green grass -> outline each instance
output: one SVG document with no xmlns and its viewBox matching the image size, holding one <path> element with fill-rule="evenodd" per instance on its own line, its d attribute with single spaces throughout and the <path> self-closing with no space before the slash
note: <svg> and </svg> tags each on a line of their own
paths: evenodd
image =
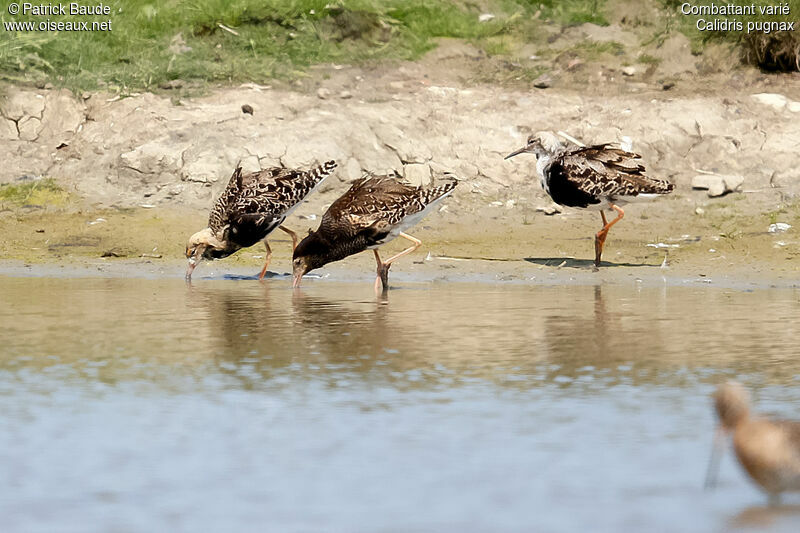
<svg viewBox="0 0 800 533">
<path fill-rule="evenodd" d="M 31 181 L 20 184 L 8 184 L 0 186 L 0 205 L 27 206 L 43 206 L 64 205 L 69 199 L 69 194 L 65 191 L 51 178 Z"/>
<path fill-rule="evenodd" d="M 111 17 L 10 16 L 4 9 L 0 14 L 0 24 L 25 21 L 38 23 L 43 20 L 100 22 L 110 18 L 112 31 L 50 32 L 0 30 L 0 79 L 20 82 L 49 83 L 77 90 L 108 86 L 118 91 L 151 90 L 174 79 L 203 84 L 297 78 L 310 65 L 327 62 L 358 63 L 388 59 L 415 59 L 435 46 L 437 37 L 462 38 L 504 54 L 503 36 L 525 41 L 536 38 L 536 29 L 544 20 L 568 26 L 585 22 L 605 23 L 597 0 L 497 0 L 488 2 L 497 18 L 481 23 L 477 19 L 487 4 L 446 0 L 110 0 Z"/>
</svg>

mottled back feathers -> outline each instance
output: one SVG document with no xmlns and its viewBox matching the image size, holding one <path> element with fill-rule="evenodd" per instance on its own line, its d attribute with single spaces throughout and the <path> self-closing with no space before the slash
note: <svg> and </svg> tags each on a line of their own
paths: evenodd
<svg viewBox="0 0 800 533">
<path fill-rule="evenodd" d="M 609 144 L 602 144 L 593 146 L 568 149 L 552 155 L 550 164 L 545 168 L 545 177 L 549 191 L 556 202 L 565 205 L 586 206 L 581 204 L 594 204 L 606 199 L 613 201 L 625 197 L 633 197 L 643 194 L 669 194 L 675 186 L 667 181 L 647 176 L 640 156 Z M 571 188 L 574 198 L 564 198 L 565 194 L 569 193 Z"/>
<path fill-rule="evenodd" d="M 224 241 L 232 240 L 242 246 L 248 246 L 262 239 L 283 221 L 288 214 L 326 177 L 332 173 L 336 166 L 335 161 L 329 161 L 308 171 L 277 167 L 272 167 L 244 175 L 241 168 L 237 166 L 226 188 L 216 202 L 209 216 L 209 228 Z"/>
<path fill-rule="evenodd" d="M 426 189 L 409 185 L 391 176 L 375 176 L 356 180 L 348 191 L 333 203 L 323 216 L 319 231 L 326 234 L 331 233 L 346 235 L 353 235 L 367 228 L 374 228 L 376 232 L 389 231 L 392 227 L 402 224 L 404 219 L 422 211 L 430 204 L 453 190 L 458 182 L 454 180 L 438 186 Z"/>
</svg>

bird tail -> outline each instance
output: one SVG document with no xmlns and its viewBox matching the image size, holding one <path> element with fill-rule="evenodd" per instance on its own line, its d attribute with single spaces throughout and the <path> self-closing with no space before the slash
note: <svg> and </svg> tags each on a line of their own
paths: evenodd
<svg viewBox="0 0 800 533">
<path fill-rule="evenodd" d="M 449 181 L 440 185 L 423 190 L 423 203 L 428 204 L 433 202 L 449 194 L 458 185 L 458 180 L 452 177 Z"/>
<path fill-rule="evenodd" d="M 328 176 L 334 171 L 337 166 L 337 164 L 334 160 L 330 160 L 308 171 L 308 176 L 311 177 L 313 182 L 317 183 L 321 181 Z"/>
</svg>

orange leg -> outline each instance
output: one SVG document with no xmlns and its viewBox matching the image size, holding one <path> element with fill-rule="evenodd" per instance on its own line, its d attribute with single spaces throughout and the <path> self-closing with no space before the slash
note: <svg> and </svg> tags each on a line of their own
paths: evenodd
<svg viewBox="0 0 800 533">
<path fill-rule="evenodd" d="M 611 227 L 624 217 L 624 211 L 619 207 L 613 204 L 609 206 L 619 214 L 615 219 L 610 222 L 607 222 L 605 215 L 603 211 L 600 212 L 603 223 L 603 228 L 595 234 L 595 250 L 596 254 L 595 261 L 595 267 L 598 268 L 601 262 L 601 256 L 604 244 L 608 233 Z"/>
<path fill-rule="evenodd" d="M 384 262 L 380 258 L 377 249 L 373 249 L 377 264 L 377 272 L 378 276 L 375 282 L 375 292 L 378 293 L 381 283 L 384 291 L 388 289 L 388 274 L 391 264 L 397 259 L 414 251 L 423 243 L 414 237 L 401 232 L 399 235 L 405 238 L 413 243 L 412 246 L 393 256 Z"/>
<path fill-rule="evenodd" d="M 272 257 L 272 252 L 267 240 L 265 238 L 264 242 L 266 250 L 266 258 L 264 266 L 261 271 L 259 275 L 259 280 L 263 280 L 266 273 Z"/>
<path fill-rule="evenodd" d="M 296 233 L 281 225 L 279 228 L 280 229 L 285 232 L 291 237 L 292 241 L 292 252 L 293 250 L 293 253 L 297 246 L 298 242 L 298 237 Z"/>
</svg>

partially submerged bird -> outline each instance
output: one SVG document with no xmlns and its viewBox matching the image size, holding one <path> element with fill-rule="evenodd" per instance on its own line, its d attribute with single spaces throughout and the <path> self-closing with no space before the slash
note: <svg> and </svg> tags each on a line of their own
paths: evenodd
<svg viewBox="0 0 800 533">
<path fill-rule="evenodd" d="M 434 206 L 451 192 L 457 184 L 456 179 L 432 188 L 415 187 L 404 183 L 392 176 L 363 177 L 355 181 L 349 190 L 332 204 L 323 216 L 319 228 L 305 237 L 295 249 L 293 259 L 293 286 L 298 287 L 303 275 L 328 263 L 339 260 L 367 249 L 372 249 L 377 263 L 377 277 L 375 283 L 375 291 L 381 283 L 385 291 L 388 287 L 388 272 L 391 265 L 396 259 L 414 251 L 421 245 L 421 241 L 402 232 L 421 220 Z M 399 236 L 413 242 L 410 247 L 382 262 L 376 248 Z"/>
<path fill-rule="evenodd" d="M 726 436 L 732 433 L 735 453 L 740 463 L 752 479 L 756 483 L 767 493 L 771 504 L 778 504 L 781 492 L 800 491 L 800 421 L 774 420 L 750 415 L 750 396 L 741 384 L 734 382 L 728 382 L 718 387 L 713 396 L 715 408 L 719 421 L 705 486 L 710 487 L 715 484 L 718 467 L 718 458 Z"/>
<path fill-rule="evenodd" d="M 237 165 L 227 186 L 212 208 L 207 228 L 196 233 L 190 237 L 185 253 L 189 261 L 185 278 L 191 279 L 192 272 L 201 259 L 209 260 L 223 258 L 263 240 L 266 248 L 266 260 L 258 279 L 263 279 L 269 265 L 272 253 L 266 237 L 277 227 L 291 235 L 294 250 L 298 239 L 295 233 L 281 225 L 302 200 L 320 184 L 337 166 L 333 160 L 307 171 L 278 167 L 274 167 L 243 175 L 241 167 Z"/>
<path fill-rule="evenodd" d="M 668 181 L 647 176 L 640 156 L 610 144 L 601 144 L 587 147 L 579 146 L 568 147 L 562 144 L 553 132 L 539 132 L 529 136 L 526 146 L 508 155 L 505 160 L 522 153 L 531 153 L 537 156 L 537 170 L 543 187 L 554 202 L 562 206 L 600 210 L 603 226 L 595 236 L 595 266 L 599 268 L 604 243 L 611 227 L 624 217 L 624 212 L 621 206 L 632 201 L 652 198 L 672 192 L 674 185 Z M 617 217 L 610 222 L 606 220 L 604 209 L 616 210 Z"/>
</svg>

